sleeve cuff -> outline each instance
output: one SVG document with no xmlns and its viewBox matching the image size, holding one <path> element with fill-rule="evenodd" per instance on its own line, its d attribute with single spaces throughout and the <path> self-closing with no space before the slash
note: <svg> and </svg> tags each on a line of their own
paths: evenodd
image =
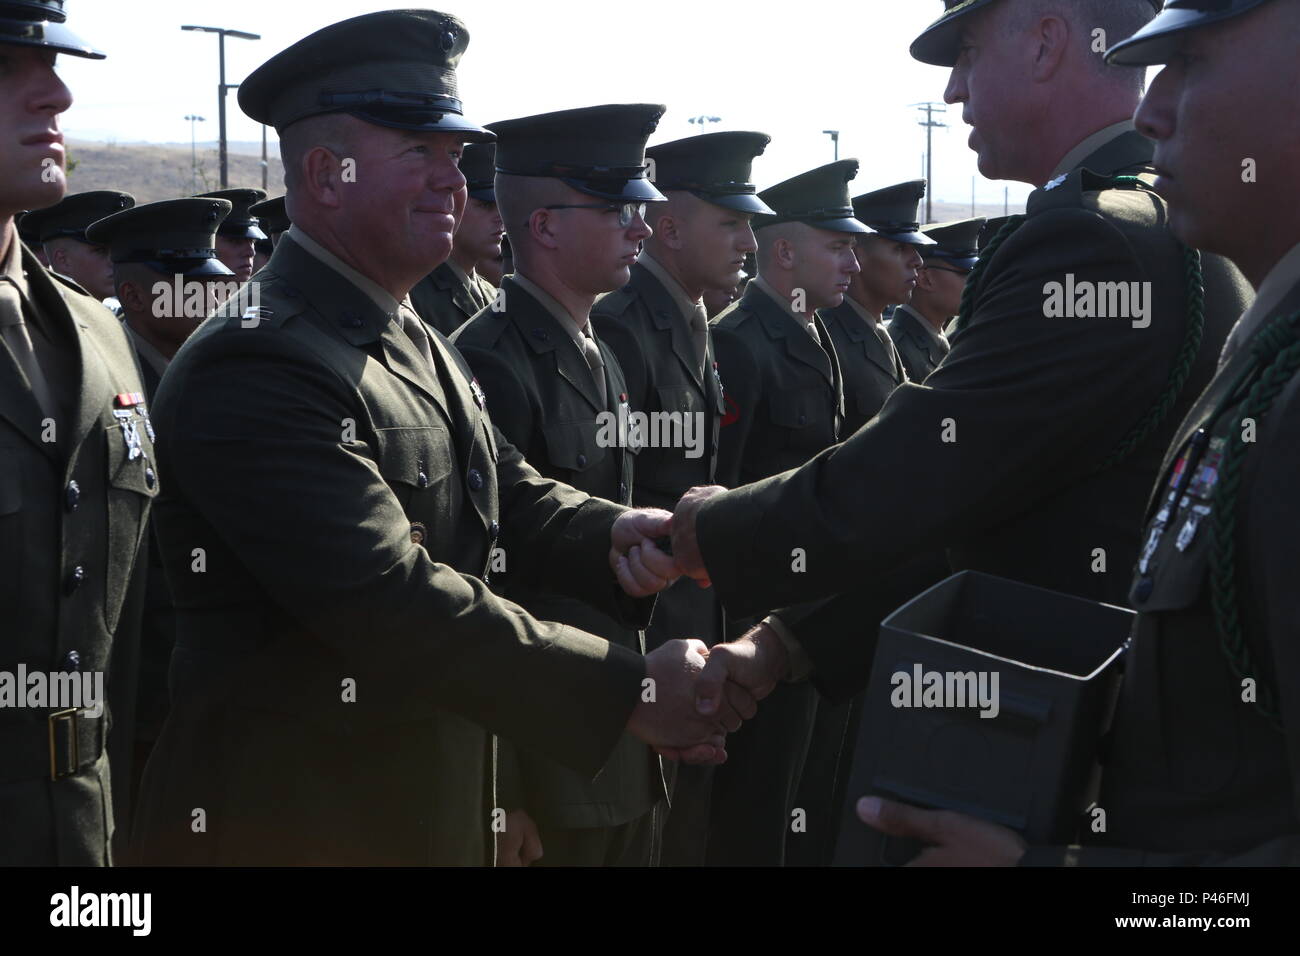
<svg viewBox="0 0 1300 956">
<path fill-rule="evenodd" d="M 812 673 L 813 667 L 811 659 L 788 626 L 776 614 L 769 614 L 760 623 L 767 626 L 774 632 L 785 648 L 788 664 L 788 673 L 785 679 L 786 683 L 796 683 L 806 681 Z"/>
</svg>

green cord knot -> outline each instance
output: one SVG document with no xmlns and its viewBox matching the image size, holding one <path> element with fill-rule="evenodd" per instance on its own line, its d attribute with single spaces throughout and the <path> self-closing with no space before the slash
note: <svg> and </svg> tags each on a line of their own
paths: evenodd
<svg viewBox="0 0 1300 956">
<path fill-rule="evenodd" d="M 1240 679 L 1255 680 L 1258 710 L 1278 731 L 1282 729 L 1275 682 L 1252 656 L 1242 619 L 1238 586 L 1237 508 L 1246 456 L 1252 443 L 1245 441 L 1243 431 L 1235 428 L 1231 430 L 1220 468 L 1212 506 L 1210 569 L 1211 603 L 1223 651 L 1233 673 Z M 1214 412 L 1211 421 L 1220 419 L 1237 400 L 1242 384 L 1258 374 L 1237 409 L 1240 424 L 1251 418 L 1257 429 L 1300 366 L 1300 312 L 1274 320 L 1255 335 L 1251 345 L 1251 360 Z"/>
</svg>

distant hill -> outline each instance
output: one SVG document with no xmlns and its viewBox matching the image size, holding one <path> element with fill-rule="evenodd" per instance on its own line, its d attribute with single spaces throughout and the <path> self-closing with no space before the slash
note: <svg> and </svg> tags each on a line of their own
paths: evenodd
<svg viewBox="0 0 1300 956">
<path fill-rule="evenodd" d="M 937 199 L 933 203 L 934 222 L 944 222 L 972 218 L 970 203 L 954 203 L 941 201 Z M 977 204 L 975 215 L 990 218 L 1004 216 L 1004 211 L 1002 203 L 995 204 Z M 1008 210 L 1008 214 L 1016 214 L 1025 212 L 1023 203 L 1011 203 Z M 924 214 L 923 207 L 920 213 Z"/>
<path fill-rule="evenodd" d="M 189 145 L 124 144 L 70 141 L 67 154 L 76 164 L 68 176 L 69 192 L 80 192 L 98 189 L 114 189 L 131 193 L 140 203 L 187 196 L 220 188 L 218 154 L 214 144 L 200 145 L 196 152 L 198 171 L 192 175 Z M 229 187 L 262 187 L 260 144 L 232 143 L 228 151 Z M 277 144 L 271 143 L 268 149 L 267 192 L 273 196 L 283 193 L 282 171 Z"/>
</svg>

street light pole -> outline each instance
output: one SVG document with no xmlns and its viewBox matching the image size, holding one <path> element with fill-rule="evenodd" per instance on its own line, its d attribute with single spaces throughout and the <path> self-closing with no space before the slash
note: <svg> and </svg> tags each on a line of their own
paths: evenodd
<svg viewBox="0 0 1300 956">
<path fill-rule="evenodd" d="M 227 84 L 225 68 L 225 49 L 224 42 L 227 35 L 239 38 L 254 40 L 261 39 L 260 35 L 231 29 L 191 25 L 184 25 L 180 28 L 185 31 L 216 33 L 219 37 L 219 80 L 218 93 L 219 115 L 219 155 L 221 188 L 228 188 L 228 161 L 226 111 L 226 94 L 228 90 L 237 88 L 238 84 Z"/>
<path fill-rule="evenodd" d="M 196 180 L 197 172 L 196 147 L 195 138 L 195 123 L 198 121 L 205 121 L 206 118 L 192 114 L 183 117 L 191 123 L 192 159 L 191 171 L 192 173 L 192 193 L 197 193 L 197 184 Z"/>
<path fill-rule="evenodd" d="M 823 130 L 823 134 L 830 136 L 833 144 L 834 152 L 834 160 L 838 162 L 838 139 L 840 131 L 838 130 Z"/>
</svg>

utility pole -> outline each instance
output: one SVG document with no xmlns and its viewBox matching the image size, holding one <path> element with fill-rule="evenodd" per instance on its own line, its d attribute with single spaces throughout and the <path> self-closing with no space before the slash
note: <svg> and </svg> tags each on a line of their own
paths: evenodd
<svg viewBox="0 0 1300 956">
<path fill-rule="evenodd" d="M 262 187 L 263 191 L 267 191 L 268 185 L 268 170 L 269 166 L 267 152 L 267 128 L 265 124 L 262 125 L 262 152 L 261 156 L 262 178 Z"/>
<path fill-rule="evenodd" d="M 192 114 L 184 116 L 185 120 L 190 121 L 191 125 L 192 157 L 191 171 L 192 175 L 192 185 L 191 194 L 197 193 L 197 167 L 195 137 L 195 123 L 201 121 L 205 121 L 204 117 Z"/>
<path fill-rule="evenodd" d="M 937 128 L 946 128 L 947 124 L 935 121 L 933 117 L 933 113 L 946 113 L 946 107 L 940 104 L 929 101 L 910 105 L 926 112 L 926 119 L 917 123 L 926 128 L 926 223 L 933 222 L 932 207 L 933 186 L 932 167 L 932 129 Z"/>
<path fill-rule="evenodd" d="M 225 69 L 225 39 L 227 35 L 250 40 L 261 40 L 260 35 L 231 29 L 191 25 L 184 25 L 180 28 L 185 31 L 216 33 L 219 37 L 219 80 L 218 93 L 219 115 L 219 146 L 220 184 L 223 189 L 228 187 L 228 160 L 226 114 L 226 95 L 229 90 L 238 88 L 238 84 L 227 84 Z"/>
<path fill-rule="evenodd" d="M 823 130 L 823 134 L 830 136 L 833 144 L 834 154 L 834 160 L 838 162 L 838 141 L 840 130 Z"/>
</svg>

